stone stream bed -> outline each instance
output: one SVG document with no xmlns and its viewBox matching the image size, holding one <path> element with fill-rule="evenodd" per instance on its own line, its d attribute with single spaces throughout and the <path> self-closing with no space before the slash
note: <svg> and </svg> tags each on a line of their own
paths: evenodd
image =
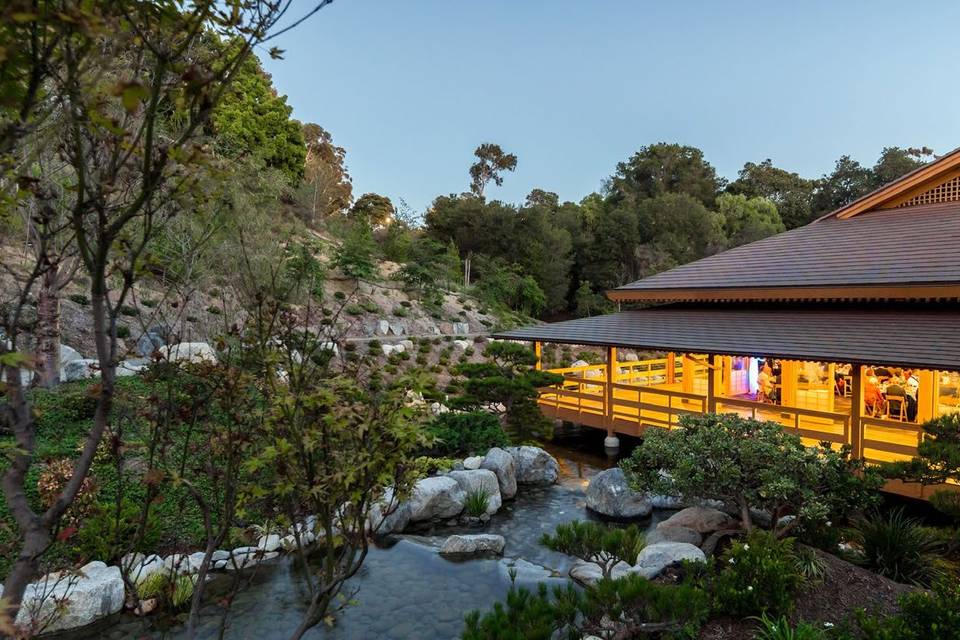
<svg viewBox="0 0 960 640">
<path fill-rule="evenodd" d="M 482 528 L 440 526 L 414 535 L 403 534 L 389 537 L 384 546 L 372 547 L 358 575 L 346 583 L 353 602 L 337 613 L 333 626 L 320 625 L 306 633 L 305 638 L 338 640 L 389 639 L 447 640 L 460 637 L 466 612 L 476 609 L 486 610 L 505 597 L 514 569 L 517 585 L 535 586 L 539 582 L 565 584 L 574 559 L 543 547 L 539 542 L 543 533 L 552 532 L 558 524 L 592 517 L 586 508 L 584 494 L 590 477 L 613 463 L 601 456 L 589 456 L 563 447 L 547 447 L 561 465 L 558 484 L 547 487 L 525 486 Z M 296 565 L 287 557 L 274 564 L 260 567 L 251 584 L 235 597 L 227 618 L 224 639 L 284 640 L 299 624 L 306 600 Z M 168 639 L 179 640 L 188 637 L 183 627 L 159 616 L 139 618 L 126 614 L 90 629 L 60 636 L 72 640 L 100 638 L 112 640 Z M 503 557 L 452 561 L 437 553 L 445 538 L 455 533 L 489 533 L 502 535 L 507 541 Z M 215 599 L 202 611 L 198 638 L 219 638 L 224 612 Z M 640 522 L 651 528 L 674 512 L 655 509 L 649 518 Z"/>
</svg>

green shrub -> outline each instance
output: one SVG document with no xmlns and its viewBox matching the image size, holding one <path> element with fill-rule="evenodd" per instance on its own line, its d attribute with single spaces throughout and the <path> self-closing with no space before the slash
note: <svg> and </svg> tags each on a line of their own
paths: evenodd
<svg viewBox="0 0 960 640">
<path fill-rule="evenodd" d="M 480 517 L 486 514 L 489 504 L 489 495 L 487 491 L 482 489 L 478 489 L 469 492 L 466 497 L 465 506 L 465 512 L 470 516 L 476 518 Z"/>
<path fill-rule="evenodd" d="M 159 301 L 153 299 L 145 298 L 141 302 L 142 305 L 149 308 L 153 308 L 158 307 Z"/>
<path fill-rule="evenodd" d="M 735 542 L 716 562 L 711 586 L 715 607 L 719 612 L 733 616 L 753 616 L 765 614 L 779 615 L 792 610 L 794 597 L 803 580 L 798 568 L 793 538 L 778 540 L 769 532 L 756 531 L 743 542 Z"/>
<path fill-rule="evenodd" d="M 185 319 L 189 322 L 193 323 L 197 323 L 201 320 L 197 317 L 192 315 L 187 315 Z"/>
<path fill-rule="evenodd" d="M 334 298 L 341 301 L 345 300 L 347 296 L 344 292 L 340 291 L 336 291 L 335 293 L 334 291 Z"/>
<path fill-rule="evenodd" d="M 356 343 L 352 342 L 348 342 L 343 345 L 346 352 L 351 352 L 356 351 L 357 347 Z"/>
<path fill-rule="evenodd" d="M 485 614 L 475 611 L 466 616 L 466 627 L 462 636 L 463 640 L 547 640 L 565 638 L 573 639 L 590 636 L 610 637 L 690 638 L 694 636 L 708 613 L 707 601 L 703 592 L 689 585 L 666 586 L 651 582 L 636 573 L 617 580 L 603 579 L 580 592 L 573 585 L 556 586 L 551 593 L 542 582 L 536 592 L 511 586 L 505 603 L 496 603 L 491 611 Z M 611 626 L 624 631 L 652 627 L 662 629 L 660 634 L 611 634 Z"/>
<path fill-rule="evenodd" d="M 392 314 L 397 317 L 405 317 L 409 316 L 409 311 L 404 307 L 397 307 L 392 310 Z"/>
<path fill-rule="evenodd" d="M 754 636 L 754 640 L 826 640 L 829 636 L 824 628 L 802 621 L 795 626 L 784 616 L 777 618 L 771 618 L 764 614 L 757 620 L 760 627 Z"/>
<path fill-rule="evenodd" d="M 345 313 L 349 315 L 356 316 L 362 315 L 364 311 L 363 307 L 358 304 L 348 304 L 344 309 Z"/>
<path fill-rule="evenodd" d="M 466 456 L 484 453 L 492 447 L 503 447 L 508 445 L 508 439 L 495 415 L 482 411 L 470 411 L 459 413 L 448 412 L 439 415 L 427 425 L 426 430 L 436 440 L 429 450 L 430 455 L 445 456 Z"/>
<path fill-rule="evenodd" d="M 401 306 L 406 308 L 410 308 L 413 304 L 408 300 L 402 300 L 400 303 Z"/>
<path fill-rule="evenodd" d="M 137 311 L 134 307 L 124 304 L 119 306 L 119 314 L 126 316 L 133 316 L 137 315 Z"/>
<path fill-rule="evenodd" d="M 132 551 L 147 553 L 155 551 L 160 540 L 161 528 L 154 509 L 150 510 L 143 538 L 138 544 L 134 544 L 141 517 L 142 507 L 134 501 L 125 499 L 120 503 L 119 512 L 116 505 L 105 503 L 98 505 L 95 514 L 82 522 L 76 535 L 75 551 L 81 558 L 101 560 L 108 563 L 117 560 L 127 552 Z"/>
<path fill-rule="evenodd" d="M 372 314 L 379 313 L 381 309 L 378 305 L 371 300 L 365 299 L 360 302 L 360 306 L 367 312 Z"/>
<path fill-rule="evenodd" d="M 932 592 L 919 591 L 903 595 L 899 600 L 900 610 L 898 614 L 890 616 L 871 617 L 862 612 L 857 616 L 863 640 L 960 640 L 960 584 L 955 580 L 945 580 L 935 584 Z"/>
<path fill-rule="evenodd" d="M 79 305 L 86 306 L 90 304 L 89 298 L 83 294 L 77 293 L 75 294 L 71 294 L 67 296 L 69 300 Z"/>
<path fill-rule="evenodd" d="M 632 565 L 645 545 L 645 535 L 635 524 L 624 527 L 616 527 L 593 521 L 574 521 L 556 526 L 555 534 L 543 534 L 540 543 L 552 550 L 577 557 L 600 566 L 605 577 L 609 577 L 614 566 L 621 562 Z"/>
<path fill-rule="evenodd" d="M 214 315 L 222 315 L 222 310 L 218 307 L 214 305 L 211 305 L 206 308 L 206 312 L 209 314 Z"/>
<path fill-rule="evenodd" d="M 941 543 L 934 534 L 917 520 L 907 516 L 901 507 L 891 511 L 885 515 L 875 512 L 858 520 L 851 539 L 861 547 L 860 563 L 882 575 L 898 582 L 928 586 L 943 576 L 945 566 L 937 554 L 941 547 Z"/>
<path fill-rule="evenodd" d="M 413 473 L 416 478 L 424 478 L 437 473 L 444 473 L 451 470 L 458 461 L 452 458 L 424 456 L 421 456 L 414 459 L 412 463 Z"/>
<path fill-rule="evenodd" d="M 116 328 L 116 333 L 118 338 L 123 339 L 129 338 L 131 334 L 130 327 L 123 325 L 118 325 Z"/>
</svg>

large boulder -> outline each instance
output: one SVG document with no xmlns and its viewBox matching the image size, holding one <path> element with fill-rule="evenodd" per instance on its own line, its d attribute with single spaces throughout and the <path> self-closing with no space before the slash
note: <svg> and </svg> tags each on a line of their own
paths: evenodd
<svg viewBox="0 0 960 640">
<path fill-rule="evenodd" d="M 617 519 L 629 519 L 643 517 L 649 515 L 653 507 L 647 496 L 630 488 L 624 473 L 621 468 L 611 468 L 603 471 L 595 475 L 591 480 L 586 492 L 586 504 L 589 509 L 601 515 Z"/>
<path fill-rule="evenodd" d="M 658 524 L 658 528 L 675 527 L 685 527 L 701 534 L 707 534 L 715 531 L 735 528 L 739 526 L 738 522 L 720 510 L 709 507 L 695 506 L 686 508 L 676 513 L 666 520 Z"/>
<path fill-rule="evenodd" d="M 483 456 L 472 456 L 464 459 L 463 462 L 464 469 L 469 470 L 474 470 L 479 469 L 483 461 Z"/>
<path fill-rule="evenodd" d="M 148 358 L 156 351 L 167 344 L 167 339 L 170 333 L 167 329 L 160 327 L 152 327 L 144 333 L 138 339 L 135 347 L 136 351 L 141 357 Z"/>
<path fill-rule="evenodd" d="M 58 572 L 45 575 L 39 580 L 27 586 L 20 609 L 16 618 L 16 623 L 25 627 L 35 623 L 43 626 L 44 633 L 74 629 L 86 626 L 102 618 L 118 613 L 123 608 L 125 592 L 120 568 L 96 561 L 83 566 L 76 572 Z"/>
<path fill-rule="evenodd" d="M 382 498 L 372 505 L 368 514 L 367 527 L 370 532 L 380 536 L 385 536 L 395 532 L 401 532 L 409 525 L 411 513 L 411 506 L 409 502 L 403 501 L 394 501 L 392 488 L 388 488 Z"/>
<path fill-rule="evenodd" d="M 545 485 L 554 484 L 559 476 L 559 465 L 556 459 L 540 447 L 527 446 L 509 447 L 507 450 L 514 459 L 516 474 L 516 479 L 519 484 L 538 484 Z"/>
<path fill-rule="evenodd" d="M 59 344 L 60 354 L 60 366 L 63 367 L 68 363 L 73 361 L 82 359 L 83 357 L 78 351 L 64 344 Z"/>
<path fill-rule="evenodd" d="M 497 477 L 502 499 L 511 499 L 516 495 L 517 489 L 517 485 L 516 468 L 513 456 L 506 451 L 497 447 L 493 447 L 487 452 L 481 465 L 481 469 L 487 469 L 493 472 Z"/>
<path fill-rule="evenodd" d="M 706 562 L 705 554 L 697 547 L 689 543 L 675 542 L 664 542 L 645 546 L 638 555 L 636 563 L 630 572 L 640 574 L 649 579 L 658 576 L 665 568 L 683 561 Z"/>
<path fill-rule="evenodd" d="M 505 546 L 505 538 L 499 535 L 489 534 L 476 534 L 474 535 L 453 535 L 448 537 L 441 546 L 440 553 L 444 555 L 502 554 Z"/>
<path fill-rule="evenodd" d="M 486 514 L 491 515 L 497 512 L 502 504 L 502 500 L 497 477 L 494 472 L 486 469 L 450 471 L 447 475 L 455 480 L 467 496 L 479 492 L 485 493 L 487 497 L 487 505 Z"/>
<path fill-rule="evenodd" d="M 162 358 L 177 362 L 185 361 L 194 363 L 203 362 L 217 362 L 216 352 L 208 343 L 200 342 L 186 342 L 172 345 L 165 345 L 158 348 L 157 350 Z"/>
<path fill-rule="evenodd" d="M 447 476 L 436 476 L 422 479 L 416 483 L 409 501 L 410 509 L 410 521 L 415 522 L 452 518 L 459 515 L 464 507 L 466 494 L 457 481 Z"/>
<path fill-rule="evenodd" d="M 578 560 L 570 569 L 569 574 L 571 578 L 583 586 L 590 586 L 600 580 L 603 576 L 603 571 L 600 565 L 595 563 L 582 560 Z M 613 579 L 618 579 L 628 574 L 631 570 L 631 566 L 625 562 L 621 561 L 611 568 L 610 577 Z"/>
<path fill-rule="evenodd" d="M 100 373 L 99 361 L 95 359 L 87 359 L 81 358 L 69 362 L 65 364 L 62 370 L 62 379 L 66 382 L 88 379 L 99 377 Z"/>
<path fill-rule="evenodd" d="M 668 527 L 658 528 L 646 535 L 646 544 L 651 545 L 663 542 L 681 542 L 695 545 L 699 547 L 703 540 L 702 535 L 696 531 L 682 526 L 666 526 Z"/>
</svg>

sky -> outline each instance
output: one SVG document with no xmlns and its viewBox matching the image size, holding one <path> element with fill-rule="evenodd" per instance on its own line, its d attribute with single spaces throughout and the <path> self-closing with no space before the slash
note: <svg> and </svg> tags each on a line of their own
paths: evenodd
<svg viewBox="0 0 960 640">
<path fill-rule="evenodd" d="M 600 187 L 618 164 L 644 145 L 664 141 L 698 146 L 720 175 L 732 180 L 745 162 L 771 158 L 776 165 L 812 178 L 828 172 L 843 153 L 871 166 L 884 146 L 930 146 L 939 154 L 960 146 L 960 37 L 960 1 L 824 1 L 470 0 L 338 0 L 274 43 L 286 51 L 283 61 L 263 61 L 280 93 L 286 94 L 298 120 L 320 123 L 344 149 L 356 196 L 375 191 L 422 212 L 437 195 L 466 191 L 475 147 L 491 141 L 518 156 L 518 166 L 500 188 L 489 187 L 486 196 L 518 203 L 535 187 L 557 192 L 563 200 L 577 201 Z M 306 11 L 315 0 L 295 0 L 294 11 Z"/>
</svg>

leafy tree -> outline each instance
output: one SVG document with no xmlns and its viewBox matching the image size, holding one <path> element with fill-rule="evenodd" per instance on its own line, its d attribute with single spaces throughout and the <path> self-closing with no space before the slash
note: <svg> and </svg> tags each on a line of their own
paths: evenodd
<svg viewBox="0 0 960 640">
<path fill-rule="evenodd" d="M 65 514 L 86 478 L 112 414 L 118 358 L 117 318 L 142 271 L 144 250 L 162 223 L 203 196 L 200 187 L 209 160 L 202 143 L 203 129 L 254 48 L 267 43 L 281 17 L 289 18 L 290 2 L 246 2 L 225 11 L 219 3 L 200 0 L 185 6 L 177 3 L 28 1 L 12 0 L 0 7 L 0 45 L 5 53 L 0 64 L 5 97 L 0 108 L 0 166 L 6 183 L 22 185 L 14 199 L 3 198 L 4 208 L 45 201 L 29 173 L 32 146 L 24 142 L 41 126 L 57 120 L 60 139 L 55 151 L 67 177 L 66 220 L 50 215 L 45 206 L 35 221 L 39 243 L 56 238 L 65 223 L 71 230 L 82 272 L 89 282 L 91 328 L 101 369 L 94 414 L 69 480 L 50 506 L 36 512 L 25 488 L 36 447 L 36 421 L 20 381 L 19 368 L 24 363 L 22 314 L 48 264 L 42 253 L 18 281 L 16 299 L 0 317 L 7 340 L 0 342 L 0 362 L 7 380 L 1 418 L 15 440 L 3 478 L 4 497 L 18 528 L 17 559 L 5 582 L 0 620 L 10 620 Z M 231 44 L 215 55 L 205 45 L 213 33 Z M 309 14 L 328 3 L 319 0 Z"/>
<path fill-rule="evenodd" d="M 743 195 L 734 195 L 727 193 L 718 197 L 717 201 L 720 214 L 723 218 L 728 247 L 733 247 L 752 242 L 782 232 L 786 230 L 774 203 L 766 198 L 748 198 Z"/>
<path fill-rule="evenodd" d="M 715 498 L 734 506 L 739 510 L 743 530 L 753 531 L 750 509 L 764 509 L 772 515 L 773 533 L 783 538 L 799 526 L 810 527 L 826 521 L 837 523 L 876 502 L 883 480 L 875 469 L 851 458 L 847 447 L 838 452 L 828 448 L 806 448 L 797 435 L 786 432 L 779 423 L 746 419 L 734 414 L 681 417 L 681 428 L 674 430 L 649 429 L 642 443 L 622 465 L 635 489 L 691 498 Z M 781 519 L 786 515 L 796 516 L 787 522 Z"/>
<path fill-rule="evenodd" d="M 819 180 L 814 197 L 814 211 L 817 216 L 825 214 L 850 203 L 872 190 L 874 183 L 873 175 L 869 168 L 864 167 L 848 155 L 844 155 L 837 160 L 833 172 L 824 176 Z"/>
<path fill-rule="evenodd" d="M 960 414 L 947 414 L 925 422 L 922 426 L 925 436 L 917 446 L 917 456 L 907 461 L 899 461 L 882 465 L 883 473 L 888 477 L 928 486 L 960 481 Z M 932 505 L 960 522 L 960 492 L 942 489 L 934 492 L 930 499 Z"/>
<path fill-rule="evenodd" d="M 526 442 L 545 438 L 550 435 L 552 423 L 542 415 L 537 404 L 538 388 L 560 383 L 563 376 L 535 369 L 537 355 L 522 344 L 500 341 L 489 343 L 484 352 L 486 362 L 460 364 L 454 372 L 463 378 L 461 395 L 451 399 L 451 406 L 458 409 L 475 410 L 482 409 L 498 412 L 508 433 L 515 442 Z"/>
<path fill-rule="evenodd" d="M 584 249 L 580 264 L 581 278 L 589 280 L 599 289 L 610 289 L 638 278 L 641 271 L 639 254 L 637 249 L 640 242 L 637 215 L 625 207 L 608 207 L 604 206 L 597 211 L 594 219 L 588 222 L 593 242 Z"/>
<path fill-rule="evenodd" d="M 594 292 L 593 288 L 590 282 L 586 280 L 582 280 L 575 293 L 575 311 L 577 316 L 582 317 L 588 317 L 605 310 L 606 304 L 606 300 L 600 295 Z"/>
<path fill-rule="evenodd" d="M 724 220 L 720 214 L 709 210 L 695 198 L 682 193 L 669 193 L 642 201 L 637 206 L 639 241 L 652 247 L 669 260 L 669 265 L 659 264 L 660 260 L 643 261 L 640 265 L 642 275 L 655 272 L 665 267 L 683 264 L 714 254 L 725 247 Z"/>
<path fill-rule="evenodd" d="M 790 229 L 805 225 L 812 220 L 812 204 L 816 181 L 803 178 L 797 174 L 774 166 L 769 158 L 758 164 L 747 162 L 738 174 L 738 178 L 727 186 L 727 191 L 734 194 L 743 195 L 749 198 L 766 198 L 774 203 L 786 228 Z"/>
<path fill-rule="evenodd" d="M 350 210 L 350 215 L 354 220 L 358 220 L 365 224 L 375 228 L 389 225 L 395 215 L 395 210 L 393 205 L 389 198 L 373 193 L 367 193 L 358 198 Z"/>
<path fill-rule="evenodd" d="M 898 147 L 884 147 L 877 161 L 872 169 L 874 188 L 878 188 L 897 179 L 924 164 L 924 157 L 932 156 L 932 150 L 925 147 L 918 149 L 905 149 Z"/>
<path fill-rule="evenodd" d="M 507 266 L 502 259 L 481 260 L 482 275 L 476 287 L 477 296 L 491 306 L 502 308 L 503 306 L 527 316 L 532 316 L 543 310 L 547 304 L 545 294 L 532 276 L 526 275 L 515 265 Z"/>
<path fill-rule="evenodd" d="M 316 124 L 308 123 L 303 125 L 302 132 L 306 147 L 306 154 L 304 166 L 304 180 L 310 192 L 311 213 L 313 220 L 324 219 L 332 215 L 345 212 L 350 206 L 352 199 L 352 181 L 345 165 L 345 149 L 334 144 L 331 134 Z"/>
<path fill-rule="evenodd" d="M 346 276 L 355 280 L 368 280 L 373 278 L 377 272 L 375 257 L 376 246 L 373 240 L 371 227 L 362 221 L 352 225 L 337 252 L 332 263 Z"/>
<path fill-rule="evenodd" d="M 505 153 L 499 145 L 491 143 L 484 143 L 477 147 L 474 153 L 477 160 L 469 169 L 471 180 L 470 188 L 472 193 L 482 199 L 486 187 L 491 181 L 498 186 L 502 186 L 503 180 L 502 172 L 515 170 L 517 165 L 517 157 L 513 154 Z"/>
<path fill-rule="evenodd" d="M 287 104 L 285 96 L 278 95 L 269 75 L 263 70 L 258 60 L 253 55 L 243 62 L 230 89 L 219 103 L 213 113 L 211 125 L 215 147 L 218 153 L 229 158 L 253 158 L 266 166 L 280 170 L 291 184 L 297 184 L 303 177 L 307 152 L 300 123 L 290 118 L 293 109 Z"/>
<path fill-rule="evenodd" d="M 639 200 L 658 197 L 667 194 L 685 194 L 697 200 L 705 206 L 711 207 L 718 192 L 723 185 L 722 179 L 717 176 L 715 170 L 704 158 L 701 150 L 693 147 L 663 142 L 643 147 L 628 160 L 617 165 L 617 170 L 610 183 L 611 195 L 617 200 Z"/>
<path fill-rule="evenodd" d="M 419 290 L 426 297 L 435 297 L 441 287 L 448 287 L 459 280 L 460 263 L 456 251 L 451 244 L 445 245 L 430 238 L 420 237 L 413 240 L 409 247 L 406 261 L 396 273 L 396 278 L 402 281 L 409 288 Z"/>
</svg>

